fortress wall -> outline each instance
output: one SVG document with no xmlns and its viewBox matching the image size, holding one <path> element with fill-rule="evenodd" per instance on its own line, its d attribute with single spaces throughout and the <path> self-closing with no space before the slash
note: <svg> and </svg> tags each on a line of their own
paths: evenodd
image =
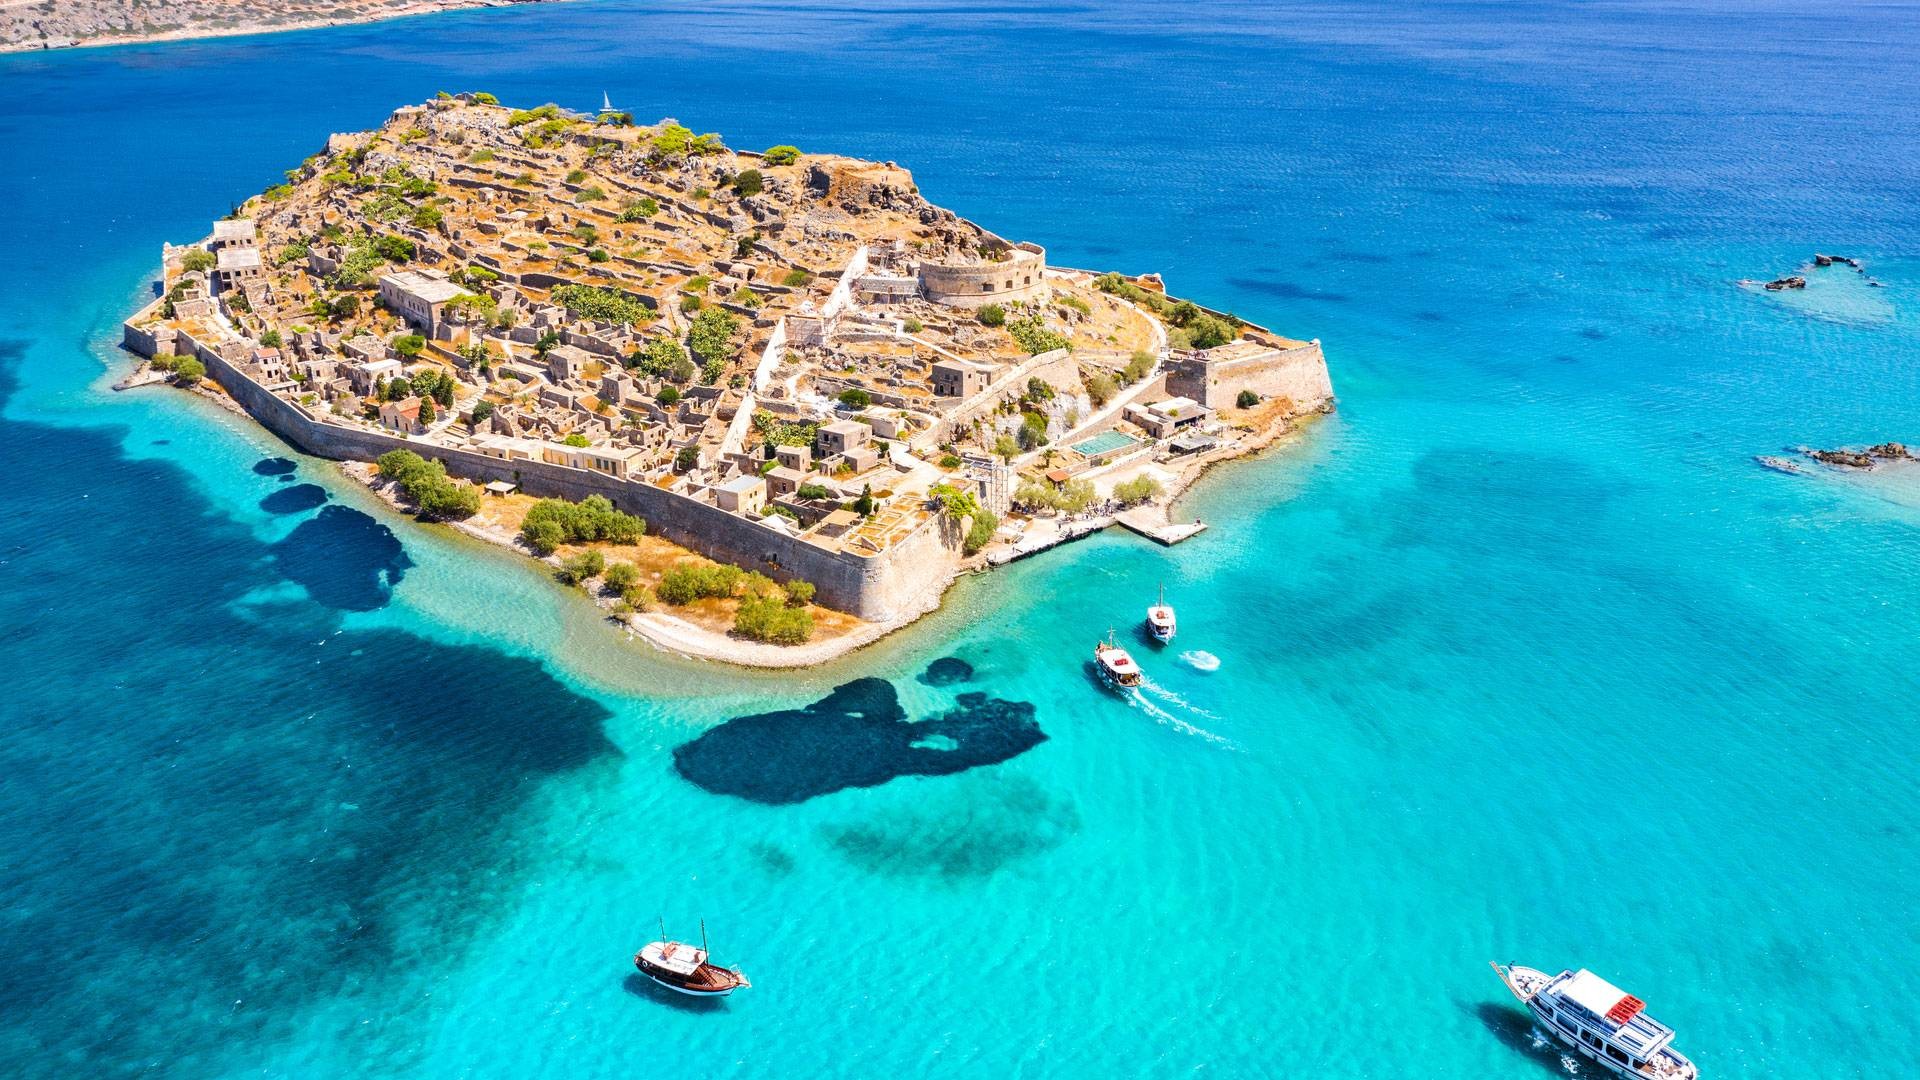
<svg viewBox="0 0 1920 1080">
<path fill-rule="evenodd" d="M 649 484 L 540 461 L 504 460 L 469 450 L 441 446 L 385 432 L 325 423 L 241 372 L 212 346 L 182 336 L 207 366 L 209 374 L 261 425 L 303 453 L 335 459 L 372 461 L 390 450 L 405 449 L 442 462 L 453 475 L 481 482 L 501 480 L 517 483 L 530 495 L 576 500 L 601 494 L 620 509 L 646 519 L 648 531 L 716 559 L 731 562 L 782 581 L 799 578 L 815 583 L 819 603 L 874 621 L 889 619 L 921 599 L 959 565 L 958 543 L 936 516 L 881 553 L 866 555 L 827 549 L 711 505 Z"/>
<path fill-rule="evenodd" d="M 924 293 L 930 301 L 955 307 L 978 308 L 990 303 L 1035 299 L 1047 293 L 1044 251 L 1030 244 L 1011 248 L 1009 259 L 1005 262 L 961 265 L 920 264 L 917 273 Z"/>
<path fill-rule="evenodd" d="M 1264 398 L 1286 397 L 1301 411 L 1318 409 L 1333 399 L 1333 389 L 1321 346 L 1317 342 L 1289 349 L 1279 349 L 1244 359 L 1211 363 L 1195 360 L 1180 360 L 1171 365 L 1167 378 L 1167 390 L 1171 394 L 1189 397 L 1213 409 L 1231 407 L 1241 390 L 1250 390 Z"/>
</svg>

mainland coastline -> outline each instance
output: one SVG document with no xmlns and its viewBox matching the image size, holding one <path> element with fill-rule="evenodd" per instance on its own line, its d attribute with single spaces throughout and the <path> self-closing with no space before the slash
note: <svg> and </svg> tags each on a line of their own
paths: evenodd
<svg viewBox="0 0 1920 1080">
<path fill-rule="evenodd" d="M 170 0 L 163 6 L 144 6 L 132 0 L 62 0 L 57 4 L 31 3 L 25 0 L 0 3 L 0 53 L 108 46 L 236 36 L 374 22 L 474 8 L 548 2 L 560 0 L 394 0 L 385 4 L 363 0 L 262 0 L 234 3 L 223 0 Z"/>
<path fill-rule="evenodd" d="M 122 341 L 150 364 L 128 384 L 168 380 L 216 395 L 301 451 L 338 460 L 394 506 L 545 560 L 639 638 L 675 654 L 757 667 L 808 666 L 851 652 L 935 609 L 957 574 L 1006 562 L 1117 523 L 1168 544 L 1199 530 L 1170 523 L 1172 502 L 1209 467 L 1261 449 L 1334 401 L 1321 348 L 1168 295 L 1159 278 L 1056 267 L 1037 244 L 1009 241 L 924 199 L 904 167 L 780 147 L 744 153 L 668 120 L 642 127 L 624 113 L 508 108 L 480 92 L 400 108 L 379 130 L 340 135 L 196 243 L 164 249 L 160 297 L 127 320 Z"/>
</svg>

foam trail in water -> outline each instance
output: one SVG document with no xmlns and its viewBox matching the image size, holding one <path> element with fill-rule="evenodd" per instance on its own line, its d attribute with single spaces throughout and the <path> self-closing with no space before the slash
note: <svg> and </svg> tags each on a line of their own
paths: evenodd
<svg viewBox="0 0 1920 1080">
<path fill-rule="evenodd" d="M 1194 669 L 1205 672 L 1217 671 L 1220 666 L 1220 659 L 1212 653 L 1201 650 L 1189 650 L 1180 654 L 1179 659 Z"/>
<path fill-rule="evenodd" d="M 1129 703 L 1145 712 L 1157 722 L 1185 734 L 1192 735 L 1226 748 L 1238 750 L 1238 745 L 1228 739 L 1199 727 L 1179 717 L 1151 701 L 1140 688 L 1136 688 L 1127 695 Z"/>
<path fill-rule="evenodd" d="M 1141 688 L 1143 692 L 1169 705 L 1189 713 L 1211 720 L 1221 719 L 1218 715 L 1192 703 L 1171 689 L 1160 685 L 1151 679 L 1143 677 Z"/>
</svg>

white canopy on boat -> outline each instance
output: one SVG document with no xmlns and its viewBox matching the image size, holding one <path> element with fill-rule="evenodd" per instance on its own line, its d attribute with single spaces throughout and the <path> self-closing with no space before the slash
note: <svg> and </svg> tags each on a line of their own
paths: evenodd
<svg viewBox="0 0 1920 1080">
<path fill-rule="evenodd" d="M 692 975 L 706 959 L 705 951 L 682 943 L 655 942 L 643 947 L 642 956 L 649 962 L 676 974 Z"/>
<path fill-rule="evenodd" d="M 1610 1012 L 1627 994 L 1606 980 L 1585 969 L 1580 969 L 1558 990 L 1560 995 L 1585 1009 L 1596 1017 L 1606 1018 Z"/>
</svg>

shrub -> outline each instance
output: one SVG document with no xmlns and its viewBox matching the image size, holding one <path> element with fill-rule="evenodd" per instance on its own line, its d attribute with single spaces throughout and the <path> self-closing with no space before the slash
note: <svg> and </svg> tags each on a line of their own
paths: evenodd
<svg viewBox="0 0 1920 1080">
<path fill-rule="evenodd" d="M 745 573 L 738 567 L 724 564 L 676 566 L 665 573 L 656 593 L 663 602 L 678 606 L 709 598 L 723 599 L 733 597 Z"/>
<path fill-rule="evenodd" d="M 494 161 L 497 157 L 497 152 L 490 148 L 482 148 L 477 150 L 469 157 L 469 161 L 473 163 L 484 163 Z"/>
<path fill-rule="evenodd" d="M 831 491 L 823 485 L 811 483 L 799 485 L 795 493 L 797 497 L 803 500 L 825 500 L 831 497 Z"/>
<path fill-rule="evenodd" d="M 690 470 L 700 463 L 700 454 L 698 448 L 694 446 L 682 447 L 677 453 L 675 460 L 676 467 L 682 471 Z"/>
<path fill-rule="evenodd" d="M 1006 321 L 1006 316 L 1004 308 L 997 304 L 987 304 L 978 309 L 976 316 L 978 322 L 985 326 L 996 327 L 1004 325 Z"/>
<path fill-rule="evenodd" d="M 212 252 L 196 248 L 186 252 L 182 257 L 180 264 L 183 271 L 198 271 L 203 272 L 213 269 L 217 261 Z"/>
<path fill-rule="evenodd" d="M 779 166 L 792 164 L 800 157 L 800 152 L 796 146 L 782 144 L 768 149 L 762 155 L 764 163 L 773 166 Z"/>
<path fill-rule="evenodd" d="M 605 557 L 598 551 L 590 550 L 575 554 L 564 560 L 556 572 L 556 577 L 565 584 L 572 585 L 580 584 L 602 572 L 605 567 Z"/>
<path fill-rule="evenodd" d="M 587 179 L 588 175 L 585 170 L 576 168 L 567 173 L 563 181 L 570 185 L 578 185 L 582 183 Z"/>
<path fill-rule="evenodd" d="M 1068 340 L 1065 336 L 1046 328 L 1037 316 L 1028 316 L 1009 325 L 1007 330 L 1030 356 L 1068 347 Z"/>
<path fill-rule="evenodd" d="M 656 316 L 646 305 L 615 290 L 576 284 L 557 286 L 552 291 L 553 299 L 581 318 L 610 323 L 644 324 L 652 321 Z"/>
<path fill-rule="evenodd" d="M 608 593 L 623 596 L 639 582 L 639 568 L 633 564 L 624 562 L 609 565 L 604 569 L 603 586 Z"/>
<path fill-rule="evenodd" d="M 1148 501 L 1161 493 L 1162 487 L 1159 481 L 1151 475 L 1143 474 L 1132 479 L 1118 483 L 1113 489 L 1113 496 L 1124 505 L 1131 506 Z"/>
<path fill-rule="evenodd" d="M 941 468 L 948 469 L 955 469 L 960 467 L 964 464 L 963 459 L 953 453 L 943 454 L 938 463 Z"/>
<path fill-rule="evenodd" d="M 486 400 L 481 400 L 474 405 L 471 412 L 471 423 L 477 426 L 489 420 L 495 411 L 494 403 Z"/>
<path fill-rule="evenodd" d="M 1113 377 L 1105 373 L 1096 373 L 1084 382 L 1090 401 L 1097 407 L 1107 403 L 1117 391 L 1118 387 Z"/>
<path fill-rule="evenodd" d="M 963 544 L 964 553 L 970 555 L 976 553 L 990 543 L 998 527 L 998 518 L 991 512 L 981 509 L 973 518 Z"/>
<path fill-rule="evenodd" d="M 743 197 L 756 195 L 764 191 L 764 178 L 758 170 L 752 169 L 747 169 L 738 174 L 734 179 L 733 186 L 736 193 Z"/>
<path fill-rule="evenodd" d="M 277 329 L 268 329 L 260 337 L 261 346 L 272 348 L 279 348 L 283 343 L 283 338 Z"/>
<path fill-rule="evenodd" d="M 679 363 L 688 361 L 686 350 L 677 341 L 667 337 L 659 337 L 651 340 L 644 349 L 636 351 L 629 359 L 629 365 L 647 375 L 655 377 L 667 377 Z"/>
<path fill-rule="evenodd" d="M 786 583 L 784 588 L 789 604 L 796 606 L 803 606 L 809 603 L 815 598 L 816 588 L 813 583 L 799 579 L 794 579 Z"/>
<path fill-rule="evenodd" d="M 656 602 L 656 597 L 652 589 L 644 585 L 635 584 L 623 590 L 621 594 L 622 601 L 626 604 L 631 611 L 642 612 L 652 609 Z"/>
<path fill-rule="evenodd" d="M 871 404 L 872 400 L 870 393 L 863 389 L 855 387 L 843 390 L 837 397 L 840 403 L 851 408 L 865 408 Z"/>
<path fill-rule="evenodd" d="M 498 98 L 493 94 L 489 92 L 473 92 L 471 96 L 476 103 L 487 105 L 499 105 Z"/>
<path fill-rule="evenodd" d="M 471 484 L 450 479 L 441 463 L 427 460 L 412 451 L 396 450 L 382 455 L 377 461 L 378 472 L 382 477 L 395 481 L 409 501 L 413 502 L 422 517 L 437 520 L 466 518 L 479 510 L 478 490 Z"/>
<path fill-rule="evenodd" d="M 622 223 L 634 223 L 651 217 L 657 214 L 660 208 L 658 202 L 650 196 L 646 196 L 623 207 L 616 220 Z"/>
<path fill-rule="evenodd" d="M 180 357 L 173 367 L 174 380 L 177 385 L 184 387 L 194 386 L 205 377 L 205 366 L 197 357 Z"/>
<path fill-rule="evenodd" d="M 391 343 L 393 349 L 402 356 L 411 358 L 416 357 L 423 351 L 426 343 L 424 336 L 417 334 L 406 334 L 395 338 Z"/>
<path fill-rule="evenodd" d="M 730 313 L 719 310 L 702 311 L 696 318 L 688 335 L 687 343 L 691 353 L 703 363 L 714 359 L 725 360 L 730 355 L 732 337 L 738 328 L 738 320 Z"/>
<path fill-rule="evenodd" d="M 1153 367 L 1155 360 L 1152 354 L 1144 351 L 1135 351 L 1117 378 L 1122 385 L 1129 385 L 1142 379 Z"/>
<path fill-rule="evenodd" d="M 1251 408 L 1257 405 L 1260 400 L 1259 395 L 1250 389 L 1239 391 L 1236 400 L 1237 407 L 1244 409 Z"/>
<path fill-rule="evenodd" d="M 783 277 L 782 282 L 785 286 L 798 288 L 808 285 L 812 279 L 811 275 L 803 269 L 796 268 L 791 270 Z"/>
<path fill-rule="evenodd" d="M 275 265 L 283 266 L 293 262 L 307 258 L 310 252 L 310 246 L 305 242 L 292 242 L 282 247 L 275 259 Z"/>
<path fill-rule="evenodd" d="M 373 250 L 383 259 L 389 262 L 400 263 L 410 262 L 415 256 L 418 248 L 411 239 L 395 235 L 387 234 L 376 237 L 373 242 Z"/>
<path fill-rule="evenodd" d="M 587 253 L 589 261 L 595 263 L 603 263 L 609 261 L 611 257 L 610 253 L 604 248 L 593 248 Z"/>
<path fill-rule="evenodd" d="M 674 385 L 668 385 L 662 388 L 656 399 L 661 406 L 669 408 L 677 404 L 681 397 L 681 392 Z"/>
<path fill-rule="evenodd" d="M 734 632 L 751 640 L 789 646 L 802 644 L 812 636 L 813 624 L 811 613 L 803 607 L 792 607 L 773 596 L 750 596 L 740 601 L 736 614 Z"/>
<path fill-rule="evenodd" d="M 909 317 L 903 321 L 903 329 L 906 334 L 913 335 L 921 333 L 925 326 L 916 318 Z"/>
<path fill-rule="evenodd" d="M 1075 311 L 1082 315 L 1091 315 L 1091 307 L 1086 301 L 1078 297 L 1070 295 L 1060 295 L 1055 297 L 1055 303 L 1061 307 Z"/>
<path fill-rule="evenodd" d="M 1237 330 L 1226 322 L 1209 315 L 1201 315 L 1188 330 L 1191 342 L 1195 348 L 1210 348 L 1225 344 L 1237 337 Z"/>
<path fill-rule="evenodd" d="M 622 544 L 633 544 L 646 532 L 643 519 L 616 510 L 606 497 L 594 495 L 576 504 L 554 499 L 541 499 L 529 510 L 523 522 L 521 534 L 531 548 L 542 555 L 549 554 L 562 543 L 600 541 Z"/>
<path fill-rule="evenodd" d="M 570 433 L 562 440 L 564 445 L 577 448 L 584 448 L 589 446 L 590 442 L 585 435 L 577 433 Z"/>
</svg>

